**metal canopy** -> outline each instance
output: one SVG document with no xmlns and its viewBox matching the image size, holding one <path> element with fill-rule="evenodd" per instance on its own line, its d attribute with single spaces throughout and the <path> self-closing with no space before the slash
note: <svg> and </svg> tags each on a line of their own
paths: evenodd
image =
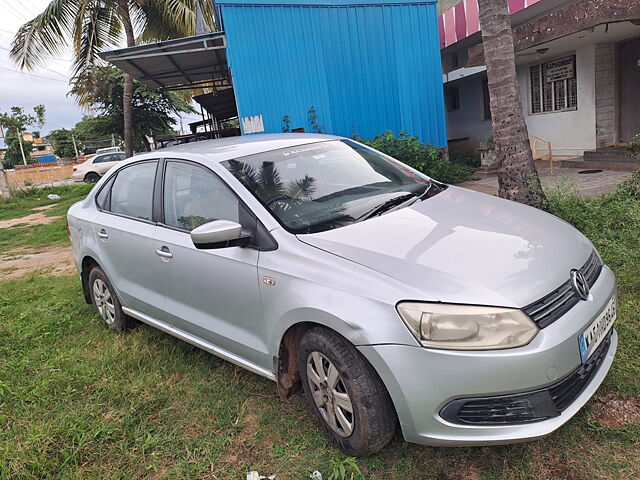
<svg viewBox="0 0 640 480">
<path fill-rule="evenodd" d="M 212 93 L 208 93 L 193 97 L 194 101 L 201 105 L 206 111 L 219 121 L 226 120 L 238 116 L 236 101 L 233 88 L 228 88 Z"/>
<path fill-rule="evenodd" d="M 100 53 L 99 56 L 132 76 L 139 81 L 152 88 L 172 89 L 204 87 L 215 83 L 225 85 L 230 85 L 228 68 L 226 56 L 226 39 L 223 32 L 213 32 L 194 36 Z"/>
</svg>

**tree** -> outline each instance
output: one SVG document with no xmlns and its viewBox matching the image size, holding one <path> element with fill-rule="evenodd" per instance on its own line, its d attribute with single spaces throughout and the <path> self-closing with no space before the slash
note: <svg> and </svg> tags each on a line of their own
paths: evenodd
<svg viewBox="0 0 640 480">
<path fill-rule="evenodd" d="M 209 27 L 214 30 L 213 11 L 213 1 L 207 0 L 52 0 L 42 13 L 22 26 L 13 40 L 10 57 L 21 69 L 32 70 L 45 62 L 47 58 L 58 56 L 71 44 L 74 58 L 73 62 L 72 83 L 83 81 L 88 73 L 102 63 L 97 55 L 101 51 L 119 48 L 124 40 L 127 47 L 136 46 L 136 30 L 141 41 L 157 41 L 193 35 L 195 31 L 195 14 L 197 5 Z M 132 110 L 133 88 L 133 78 L 125 73 L 122 99 L 125 151 L 130 156 L 133 152 L 133 114 Z M 86 98 L 78 97 L 80 104 L 86 104 Z"/>
<path fill-rule="evenodd" d="M 147 137 L 153 137 L 173 134 L 173 127 L 176 123 L 174 114 L 195 112 L 191 106 L 174 93 L 154 90 L 139 82 L 134 81 L 131 97 L 132 119 L 136 127 L 132 140 L 135 147 L 151 150 Z M 93 119 L 94 134 L 115 134 L 122 137 L 126 131 L 122 109 L 126 83 L 125 74 L 113 67 L 96 67 L 88 76 L 88 81 L 74 86 L 72 94 L 85 97 L 87 102 L 99 115 Z"/>
<path fill-rule="evenodd" d="M 34 114 L 29 114 L 25 113 L 24 108 L 16 106 L 11 107 L 10 112 L 4 112 L 0 113 L 0 124 L 2 125 L 5 135 L 5 142 L 7 146 L 7 150 L 5 154 L 4 164 L 5 168 L 11 168 L 15 165 L 23 162 L 22 151 L 23 149 L 27 161 L 31 161 L 32 142 L 22 142 L 22 149 L 20 145 L 20 135 L 26 131 L 27 127 L 36 126 L 41 129 L 45 122 L 45 116 L 46 110 L 44 105 L 38 105 L 33 108 Z"/>
<path fill-rule="evenodd" d="M 537 172 L 530 145 L 518 88 L 515 65 L 515 57 L 510 15 L 508 9 L 507 0 L 479 0 L 479 10 L 485 60 L 487 71 L 494 141 L 499 168 L 498 175 L 500 197 L 516 201 L 540 208 L 546 208 L 546 199 Z"/>
<path fill-rule="evenodd" d="M 60 157 L 65 158 L 74 158 L 76 155 L 74 145 L 73 131 L 63 128 L 61 129 L 53 130 L 47 135 L 47 139 L 51 142 L 54 148 L 54 153 Z M 80 152 L 82 146 L 78 144 L 77 146 Z"/>
</svg>

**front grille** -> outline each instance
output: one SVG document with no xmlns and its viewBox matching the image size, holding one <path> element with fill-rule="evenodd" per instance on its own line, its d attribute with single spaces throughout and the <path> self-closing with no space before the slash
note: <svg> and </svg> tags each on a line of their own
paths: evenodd
<svg viewBox="0 0 640 480">
<path fill-rule="evenodd" d="M 522 424 L 540 421 L 558 416 L 575 401 L 588 385 L 602 364 L 609 350 L 613 329 L 611 329 L 606 338 L 587 362 L 583 364 L 559 382 L 546 388 L 530 392 L 490 397 L 476 398 L 462 398 L 448 403 L 440 412 L 440 416 L 449 422 L 461 424 L 490 425 Z"/>
<path fill-rule="evenodd" d="M 523 310 L 540 328 L 544 328 L 553 323 L 575 306 L 580 300 L 580 298 L 574 289 L 570 279 L 558 288 L 544 297 L 524 308 Z M 597 254 L 593 251 L 586 263 L 579 270 L 584 276 L 588 283 L 590 288 L 594 285 L 600 274 L 602 269 L 602 264 Z"/>
</svg>

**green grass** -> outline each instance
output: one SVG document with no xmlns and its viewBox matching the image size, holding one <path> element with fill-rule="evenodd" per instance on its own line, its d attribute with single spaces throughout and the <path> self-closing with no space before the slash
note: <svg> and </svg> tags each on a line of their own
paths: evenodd
<svg viewBox="0 0 640 480">
<path fill-rule="evenodd" d="M 0 282 L 0 479 L 82 479 L 195 478 L 242 479 L 250 468 L 265 474 L 279 473 L 281 479 L 305 479 L 316 468 L 326 476 L 346 456 L 330 446 L 316 425 L 301 395 L 288 404 L 277 399 L 274 384 L 144 325 L 122 335 L 103 330 L 91 308 L 84 303 L 77 277 L 32 277 Z M 566 479 L 571 480 L 640 478 L 640 426 L 635 424 L 608 429 L 596 416 L 598 399 L 610 393 L 624 398 L 640 396 L 640 293 L 636 278 L 638 262 L 640 200 L 632 195 L 630 187 L 604 199 L 582 201 L 566 194 L 550 196 L 553 211 L 575 222 L 596 243 L 606 262 L 615 268 L 620 283 L 619 352 L 609 375 L 595 399 L 565 426 L 545 440 L 514 446 L 474 448 L 433 448 L 407 444 L 398 436 L 381 454 L 356 461 L 365 478 L 456 480 Z M 62 202 L 72 202 L 72 194 Z"/>
<path fill-rule="evenodd" d="M 15 218 L 21 218 L 38 212 L 31 209 L 52 204 L 56 206 L 40 212 L 46 216 L 59 216 L 62 218 L 56 220 L 51 223 L 42 225 L 20 226 L 0 230 L 0 254 L 13 250 L 36 249 L 51 246 L 60 246 L 68 243 L 65 218 L 66 212 L 71 205 L 85 197 L 91 189 L 92 185 L 81 184 L 61 187 L 50 187 L 39 189 L 32 189 L 15 194 L 10 200 L 0 199 L 0 221 Z M 60 200 L 51 200 L 46 197 L 49 193 L 54 193 L 60 196 Z"/>
</svg>

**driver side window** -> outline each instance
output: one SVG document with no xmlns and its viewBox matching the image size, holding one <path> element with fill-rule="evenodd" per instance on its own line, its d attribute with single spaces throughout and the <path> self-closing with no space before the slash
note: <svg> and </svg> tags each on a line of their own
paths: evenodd
<svg viewBox="0 0 640 480">
<path fill-rule="evenodd" d="M 214 220 L 229 220 L 239 223 L 239 201 L 235 195 L 224 182 L 211 172 L 201 166 L 178 161 L 168 161 L 166 165 L 164 191 L 164 221 L 166 225 L 190 231 L 199 226 Z"/>
</svg>

